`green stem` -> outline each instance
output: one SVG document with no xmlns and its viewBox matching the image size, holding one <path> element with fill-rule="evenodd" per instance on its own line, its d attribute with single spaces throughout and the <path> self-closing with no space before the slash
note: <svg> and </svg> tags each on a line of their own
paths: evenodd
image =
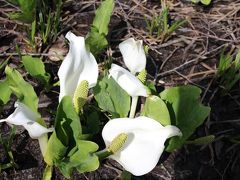
<svg viewBox="0 0 240 180">
<path fill-rule="evenodd" d="M 43 157 L 45 156 L 45 153 L 47 148 L 48 138 L 47 134 L 45 134 L 41 136 L 38 138 L 38 140 L 41 152 Z"/>
<path fill-rule="evenodd" d="M 0 164 L 0 170 L 4 170 L 12 167 L 13 166 L 12 163 L 8 163 L 6 164 Z"/>
<path fill-rule="evenodd" d="M 109 156 L 113 154 L 114 153 L 111 153 L 108 149 L 104 149 L 104 150 L 99 151 L 95 153 L 98 157 L 99 159 L 99 161 L 101 161 Z"/>
<path fill-rule="evenodd" d="M 120 177 L 120 180 L 131 180 L 131 173 L 125 170 L 123 170 Z"/>
<path fill-rule="evenodd" d="M 47 165 L 45 168 L 43 175 L 43 180 L 51 180 L 52 176 L 52 172 L 53 168 L 52 166 Z"/>
<path fill-rule="evenodd" d="M 138 100 L 138 96 L 134 96 L 133 98 L 132 96 L 131 108 L 129 116 L 129 118 L 134 118 L 136 110 Z"/>
</svg>

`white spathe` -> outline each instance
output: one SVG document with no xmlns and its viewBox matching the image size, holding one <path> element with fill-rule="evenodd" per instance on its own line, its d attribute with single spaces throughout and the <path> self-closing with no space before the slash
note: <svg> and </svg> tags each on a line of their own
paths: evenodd
<svg viewBox="0 0 240 180">
<path fill-rule="evenodd" d="M 146 68 L 146 57 L 142 43 L 142 40 L 135 41 L 133 38 L 130 38 L 126 40 L 119 44 L 119 47 L 120 51 L 122 54 L 124 62 L 127 67 L 131 72 L 131 73 L 135 75 L 138 72 L 140 72 Z"/>
<path fill-rule="evenodd" d="M 32 111 L 32 110 L 22 103 L 18 102 L 16 102 L 15 105 L 16 109 L 15 110 L 9 117 L 5 119 L 1 119 L 0 122 L 6 122 L 10 124 L 16 125 L 20 125 L 24 127 L 28 132 L 31 138 L 36 139 L 38 139 L 39 138 L 47 133 L 54 131 L 52 130 L 54 129 L 50 128 L 49 129 L 41 125 L 37 122 L 36 122 L 40 117 L 40 115 Z"/>
<path fill-rule="evenodd" d="M 123 89 L 132 97 L 142 96 L 147 97 L 148 95 L 146 87 L 143 85 L 141 81 L 127 70 L 115 64 L 112 64 L 110 69 L 109 72 L 109 76 L 111 76 L 120 86 Z"/>
<path fill-rule="evenodd" d="M 80 82 L 84 80 L 88 81 L 89 85 L 89 89 L 90 88 L 96 85 L 98 76 L 98 65 L 93 55 L 86 49 L 84 37 L 78 36 L 70 32 L 66 33 L 66 38 L 69 40 L 70 44 L 69 52 L 63 61 L 58 72 L 58 74 L 60 81 L 60 89 L 59 102 L 60 102 L 62 98 L 66 95 L 73 97 L 74 93 Z"/>
<path fill-rule="evenodd" d="M 177 127 L 170 125 L 164 127 L 158 122 L 153 119 L 146 117 L 142 116 L 135 118 L 121 118 L 110 120 L 104 127 L 102 132 L 102 136 L 107 147 L 109 146 L 113 139 L 121 133 L 126 133 L 128 136 L 126 141 L 121 149 L 109 157 L 115 160 L 122 165 L 124 169 L 136 176 L 140 176 L 145 174 L 151 171 L 157 164 L 162 153 L 164 149 L 164 144 L 167 139 L 173 136 L 181 136 L 182 134 L 180 130 Z"/>
</svg>

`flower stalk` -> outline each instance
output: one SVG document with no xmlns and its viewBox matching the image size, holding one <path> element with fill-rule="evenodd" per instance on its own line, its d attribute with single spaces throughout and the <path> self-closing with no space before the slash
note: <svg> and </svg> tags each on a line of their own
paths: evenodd
<svg viewBox="0 0 240 180">
<path fill-rule="evenodd" d="M 138 99 L 139 96 L 135 96 L 133 97 L 132 98 L 131 107 L 129 115 L 129 118 L 134 118 L 136 110 Z"/>
</svg>

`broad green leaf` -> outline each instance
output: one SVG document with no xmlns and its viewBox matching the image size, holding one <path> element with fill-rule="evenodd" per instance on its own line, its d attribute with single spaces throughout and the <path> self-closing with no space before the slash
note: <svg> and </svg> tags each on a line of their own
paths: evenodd
<svg viewBox="0 0 240 180">
<path fill-rule="evenodd" d="M 192 86 L 188 85 L 190 86 L 183 86 L 170 88 L 165 90 L 161 93 L 160 92 L 160 97 L 166 102 L 168 107 L 171 119 L 171 124 L 175 125 L 182 131 L 183 135 L 182 137 L 175 137 L 171 138 L 167 147 L 166 146 L 166 150 L 170 152 L 177 148 L 180 148 L 190 136 L 194 133 L 195 129 L 201 125 L 209 114 L 210 110 L 210 108 L 203 105 L 199 102 L 201 91 L 198 87 Z"/>
<path fill-rule="evenodd" d="M 201 0 L 201 3 L 205 5 L 209 5 L 211 2 L 211 0 Z"/>
<path fill-rule="evenodd" d="M 96 55 L 102 52 L 102 50 L 106 48 L 108 44 L 108 42 L 106 38 L 103 34 L 100 34 L 94 30 L 96 28 L 92 27 L 91 30 L 91 32 L 87 35 L 86 42 L 87 46 L 91 52 L 92 53 L 95 55 Z"/>
<path fill-rule="evenodd" d="M 9 15 L 11 19 L 19 20 L 26 23 L 30 23 L 34 21 L 35 17 L 36 5 L 36 0 L 18 0 L 16 1 L 11 1 L 12 3 L 16 3 L 17 1 L 17 4 L 19 7 L 21 11 L 22 12 L 10 13 Z"/>
<path fill-rule="evenodd" d="M 118 85 L 116 81 L 111 78 L 106 78 L 107 80 L 107 86 L 108 84 L 107 90 L 109 93 L 115 108 L 115 110 L 119 115 L 121 117 L 126 117 L 128 114 L 130 107 L 130 96 Z"/>
<path fill-rule="evenodd" d="M 23 12 L 30 12 L 34 10 L 36 5 L 36 0 L 18 0 L 18 3 L 20 7 Z"/>
<path fill-rule="evenodd" d="M 87 111 L 83 111 L 86 113 L 84 114 L 86 117 L 86 125 L 87 126 L 83 127 L 83 133 L 86 134 L 97 134 L 100 130 L 100 120 L 99 113 L 93 110 L 93 108 L 91 109 L 90 110 L 86 112 Z"/>
<path fill-rule="evenodd" d="M 29 83 L 24 80 L 18 71 L 13 69 L 8 66 L 6 66 L 5 71 L 8 83 L 10 88 L 14 94 L 18 97 L 19 101 L 25 104 L 26 105 L 35 112 L 37 112 L 38 106 L 38 98 L 33 88 Z"/>
<path fill-rule="evenodd" d="M 55 130 L 49 139 L 47 148 L 46 153 L 44 157 L 45 162 L 49 165 L 51 165 L 57 162 L 67 155 L 66 154 L 67 150 L 69 150 L 69 151 L 76 146 L 76 141 L 78 140 L 82 133 L 80 121 L 78 116 L 73 106 L 72 99 L 70 96 L 66 96 L 64 97 L 63 97 L 58 107 L 55 122 Z"/>
<path fill-rule="evenodd" d="M 153 82 L 152 81 L 148 81 L 147 80 L 146 85 L 149 90 L 149 94 L 156 95 L 158 95 L 156 88 Z"/>
<path fill-rule="evenodd" d="M 192 0 L 193 3 L 197 3 L 201 1 L 199 0 Z"/>
<path fill-rule="evenodd" d="M 110 21 L 110 18 L 112 14 L 114 7 L 114 0 L 106 0 L 102 2 L 102 3 L 96 11 L 95 17 L 92 24 L 91 30 L 87 36 L 86 41 L 87 46 L 94 55 L 97 55 L 102 52 L 102 51 L 108 44 L 106 37 L 108 33 L 108 25 Z"/>
<path fill-rule="evenodd" d="M 168 109 L 166 105 L 162 99 L 161 99 L 157 96 L 152 95 L 147 98 L 145 103 L 144 106 L 142 113 L 143 116 L 146 116 L 153 119 L 158 121 L 161 124 L 165 126 L 171 124 L 171 121 Z"/>
<path fill-rule="evenodd" d="M 125 170 L 123 170 L 120 177 L 120 180 L 131 180 L 132 179 L 131 176 L 132 176 L 131 173 Z"/>
<path fill-rule="evenodd" d="M 70 176 L 73 170 L 75 169 L 80 173 L 88 172 L 96 170 L 99 166 L 99 162 L 98 157 L 93 153 L 96 152 L 98 149 L 98 145 L 93 142 L 90 141 L 78 140 L 77 143 L 78 150 L 71 156 L 60 163 L 58 165 L 59 168 L 62 173 L 66 178 L 70 178 Z"/>
<path fill-rule="evenodd" d="M 130 96 L 115 82 L 112 78 L 102 77 L 104 78 L 100 78 L 97 84 L 94 88 L 94 96 L 100 108 L 112 114 L 113 118 L 122 117 L 126 117 L 128 114 L 130 107 Z"/>
<path fill-rule="evenodd" d="M 7 103 L 10 99 L 11 94 L 12 92 L 10 88 L 7 80 L 6 79 L 2 81 L 0 81 L 0 105 L 3 105 Z"/>
<path fill-rule="evenodd" d="M 215 136 L 213 135 L 208 135 L 210 136 L 206 136 L 195 139 L 191 141 L 187 141 L 186 144 L 202 145 L 206 145 L 211 143 L 215 140 Z"/>
<path fill-rule="evenodd" d="M 94 96 L 97 102 L 99 107 L 104 111 L 106 111 L 110 113 L 115 117 L 119 116 L 115 111 L 114 105 L 110 96 L 107 90 L 107 86 L 108 86 L 106 81 L 104 80 L 107 78 L 100 78 L 98 82 L 96 86 L 95 86 L 93 90 L 94 90 Z"/>
<path fill-rule="evenodd" d="M 51 180 L 52 178 L 52 174 L 53 168 L 54 167 L 47 165 L 44 170 L 42 178 L 44 180 Z"/>
<path fill-rule="evenodd" d="M 46 165 L 52 166 L 59 160 L 63 159 L 66 154 L 68 147 L 64 145 L 61 141 L 57 136 L 55 130 L 50 137 L 48 141 L 47 148 L 46 152 L 44 156 L 44 161 L 48 164 Z"/>
<path fill-rule="evenodd" d="M 108 33 L 108 25 L 110 21 L 110 18 L 112 14 L 114 7 L 114 0 L 104 0 L 96 11 L 95 17 L 92 25 L 98 30 L 99 34 L 104 34 L 106 36 Z"/>
<path fill-rule="evenodd" d="M 44 64 L 40 58 L 36 58 L 29 56 L 23 56 L 22 59 L 23 64 L 26 69 L 32 77 L 36 78 L 42 82 L 43 84 L 47 85 L 49 83 L 50 75 L 47 73 L 46 73 Z"/>
<path fill-rule="evenodd" d="M 192 0 L 193 3 L 199 3 L 200 2 L 205 5 L 209 5 L 211 2 L 211 0 Z"/>
</svg>

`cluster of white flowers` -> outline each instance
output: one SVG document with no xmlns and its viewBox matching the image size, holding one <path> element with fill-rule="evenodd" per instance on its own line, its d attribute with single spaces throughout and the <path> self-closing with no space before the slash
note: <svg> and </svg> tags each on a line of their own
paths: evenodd
<svg viewBox="0 0 240 180">
<path fill-rule="evenodd" d="M 164 127 L 158 122 L 153 119 L 143 116 L 134 118 L 135 109 L 130 117 L 131 118 L 119 118 L 110 120 L 104 127 L 102 133 L 103 138 L 107 147 L 109 146 L 115 137 L 122 133 L 127 134 L 127 139 L 119 151 L 108 157 L 114 159 L 122 165 L 124 169 L 137 176 L 143 175 L 151 171 L 156 166 L 161 155 L 164 149 L 164 144 L 167 138 L 174 136 L 180 136 L 181 132 L 177 127 L 169 125 Z M 73 96 L 79 84 L 84 80 L 88 81 L 90 89 L 96 85 L 98 77 L 98 65 L 93 55 L 86 49 L 84 37 L 77 36 L 70 32 L 68 32 L 66 36 L 70 43 L 70 49 L 59 70 L 58 74 L 60 81 L 60 91 L 59 102 L 65 95 Z M 115 64 L 112 64 L 109 74 L 134 100 L 135 97 L 142 96 L 147 97 L 148 95 L 146 88 L 142 83 L 135 75 L 145 69 L 146 65 L 146 58 L 143 47 L 142 41 L 136 41 L 132 38 L 126 40 L 119 45 L 120 50 L 123 56 L 124 63 L 131 72 Z M 52 132 L 52 129 L 48 129 L 36 121 L 40 118 L 40 116 L 22 103 L 16 101 L 16 109 L 8 118 L 0 120 L 0 122 L 7 122 L 11 124 L 24 126 L 32 138 L 39 139 L 48 132 Z"/>
<path fill-rule="evenodd" d="M 130 72 L 123 68 L 115 64 L 112 64 L 109 74 L 132 98 L 133 113 L 130 112 L 130 118 L 119 118 L 110 120 L 104 127 L 102 133 L 106 146 L 109 146 L 115 137 L 119 134 L 123 133 L 127 134 L 127 139 L 122 148 L 116 153 L 110 156 L 110 157 L 118 162 L 128 171 L 134 175 L 139 176 L 143 175 L 151 171 L 156 166 L 161 155 L 164 149 L 164 144 L 167 138 L 174 136 L 181 136 L 180 130 L 176 127 L 171 125 L 163 127 L 160 123 L 153 119 L 142 116 L 134 118 L 137 99 L 136 97 L 140 96 L 147 97 L 148 94 L 146 89 L 142 82 L 134 75 L 146 69 L 146 57 L 142 43 L 142 41 L 136 41 L 132 38 L 126 40 L 119 45 L 120 50 L 123 56 L 124 63 L 130 71 Z M 135 99 L 135 104 L 133 104 Z"/>
</svg>

